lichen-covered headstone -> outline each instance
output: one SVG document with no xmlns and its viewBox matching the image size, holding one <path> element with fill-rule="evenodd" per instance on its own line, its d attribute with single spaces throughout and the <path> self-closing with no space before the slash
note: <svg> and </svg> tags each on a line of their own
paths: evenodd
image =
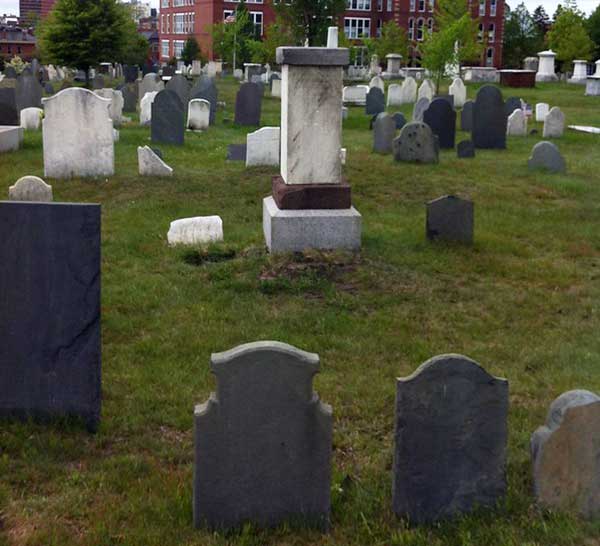
<svg viewBox="0 0 600 546">
<path fill-rule="evenodd" d="M 276 526 L 285 521 L 301 522 L 325 529 L 329 523 L 332 437 L 332 408 L 320 402 L 318 395 L 312 389 L 312 379 L 319 369 L 318 355 L 301 351 L 292 346 L 276 342 L 256 342 L 239 346 L 229 351 L 212 355 L 211 367 L 217 378 L 217 392 L 212 394 L 206 403 L 195 407 L 195 432 L 194 521 L 197 527 L 204 525 L 214 528 L 238 527 L 247 521 L 260 526 Z"/>
<path fill-rule="evenodd" d="M 397 379 L 395 438 L 393 473 L 393 511 L 415 523 L 433 522 L 467 513 L 475 508 L 494 505 L 506 492 L 506 454 L 508 399 L 508 381 L 490 375 L 476 362 L 462 355 L 448 354 L 435 357 L 422 364 L 411 376 Z"/>
<path fill-rule="evenodd" d="M 557 146 L 553 143 L 546 141 L 536 143 L 532 150 L 532 154 L 528 161 L 528 165 L 529 169 L 543 169 L 552 172 L 566 173 L 566 163 Z"/>
<path fill-rule="evenodd" d="M 373 125 L 373 150 L 374 152 L 387 154 L 392 152 L 392 142 L 396 135 L 396 121 L 393 116 L 384 112 L 378 115 Z"/>
<path fill-rule="evenodd" d="M 428 239 L 433 240 L 441 240 L 458 242 L 466 244 L 472 244 L 474 235 L 474 208 L 472 202 L 452 195 L 447 195 L 428 202 L 426 206 L 426 234 Z"/>
<path fill-rule="evenodd" d="M 421 122 L 412 122 L 407 124 L 402 128 L 398 137 L 393 140 L 393 152 L 395 161 L 403 161 L 425 163 L 437 163 L 439 154 L 439 146 L 437 138 L 432 132 L 429 126 Z"/>
</svg>

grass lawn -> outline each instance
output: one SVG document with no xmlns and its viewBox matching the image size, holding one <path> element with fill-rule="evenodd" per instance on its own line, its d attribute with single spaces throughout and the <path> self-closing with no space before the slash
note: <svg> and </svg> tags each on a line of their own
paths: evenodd
<svg viewBox="0 0 600 546">
<path fill-rule="evenodd" d="M 532 123 L 538 135 L 509 138 L 506 151 L 478 151 L 475 160 L 458 160 L 454 151 L 442 151 L 439 165 L 402 164 L 371 152 L 372 137 L 363 108 L 351 108 L 343 136 L 348 152 L 345 174 L 352 185 L 354 206 L 363 214 L 363 245 L 361 255 L 330 254 L 272 257 L 265 252 L 262 230 L 262 198 L 268 194 L 275 168 L 246 168 L 242 162 L 225 162 L 227 143 L 243 143 L 248 129 L 232 125 L 236 84 L 230 80 L 219 82 L 219 99 L 227 102 L 214 127 L 204 134 L 186 133 L 185 147 L 160 146 L 165 160 L 176 171 L 171 179 L 142 179 L 137 174 L 137 146 L 149 143 L 149 129 L 132 124 L 123 127 L 116 148 L 116 175 L 108 179 L 52 181 L 55 201 L 102 203 L 102 289 L 103 403 L 101 428 L 96 436 L 69 425 L 0 424 L 0 545 L 159 545 L 356 545 L 499 546 L 600 545 L 600 523 L 586 522 L 572 515 L 542 511 L 533 504 L 529 449 L 530 434 L 544 422 L 549 403 L 562 392 L 575 388 L 600 389 L 600 136 L 570 132 L 556 142 L 568 163 L 567 175 L 528 172 L 527 160 L 533 145 L 541 139 L 542 124 Z M 263 532 L 249 526 L 228 534 L 213 534 L 192 528 L 193 406 L 205 400 L 216 383 L 209 369 L 209 355 L 252 340 L 280 340 L 321 355 L 321 370 L 314 387 L 334 411 L 332 528 L 329 534 L 283 528 Z M 510 382 L 508 494 L 502 504 L 456 521 L 412 528 L 390 511 L 395 377 L 408 375 L 426 359 L 445 352 L 463 353 Z M 425 202 L 448 192 L 475 200 L 475 245 L 470 248 L 425 241 Z M 600 97 L 585 97 L 583 87 L 549 83 L 530 90 L 503 89 L 505 98 L 516 94 L 531 103 L 543 101 L 561 107 L 569 124 L 600 125 Z M 214 214 L 223 218 L 226 243 L 204 250 L 169 248 L 165 240 L 170 221 L 178 218 Z M 27 132 L 22 150 L 0 156 L 0 197 L 22 175 L 43 175 L 42 133 Z M 278 125 L 280 102 L 265 96 L 262 125 Z"/>
</svg>

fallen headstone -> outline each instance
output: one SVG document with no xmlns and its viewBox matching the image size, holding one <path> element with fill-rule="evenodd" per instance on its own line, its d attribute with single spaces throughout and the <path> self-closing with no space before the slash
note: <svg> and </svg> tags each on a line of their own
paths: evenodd
<svg viewBox="0 0 600 546">
<path fill-rule="evenodd" d="M 183 244 L 184 245 L 195 245 L 223 241 L 223 232 L 222 219 L 217 215 L 213 216 L 196 217 L 179 219 L 171 222 L 167 236 L 168 244 L 173 245 Z"/>
<path fill-rule="evenodd" d="M 138 171 L 141 176 L 172 176 L 173 172 L 173 169 L 165 163 L 162 159 L 153 149 L 148 146 L 138 147 L 137 151 L 138 155 Z"/>
</svg>

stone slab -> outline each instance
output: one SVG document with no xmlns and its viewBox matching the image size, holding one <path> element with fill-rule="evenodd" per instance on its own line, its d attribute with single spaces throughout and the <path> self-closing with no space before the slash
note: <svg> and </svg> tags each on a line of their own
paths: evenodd
<svg viewBox="0 0 600 546">
<path fill-rule="evenodd" d="M 282 210 L 339 209 L 347 209 L 351 208 L 351 186 L 346 182 L 334 184 L 325 184 L 289 185 L 284 182 L 281 176 L 275 176 L 272 180 L 272 196 L 278 208 Z"/>
<path fill-rule="evenodd" d="M 16 126 L 0 126 L 0 153 L 15 151 L 19 149 L 23 140 L 24 130 L 22 127 Z"/>
<path fill-rule="evenodd" d="M 349 48 L 305 47 L 278 47 L 276 51 L 276 62 L 280 65 L 322 66 L 338 66 L 343 67 L 349 65 Z"/>
<path fill-rule="evenodd" d="M 246 161 L 247 148 L 247 144 L 229 144 L 227 147 L 227 160 L 234 161 Z"/>
</svg>

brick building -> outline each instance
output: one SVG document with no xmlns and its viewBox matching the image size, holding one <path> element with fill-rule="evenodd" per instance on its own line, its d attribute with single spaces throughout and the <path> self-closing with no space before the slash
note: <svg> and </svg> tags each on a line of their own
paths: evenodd
<svg viewBox="0 0 600 546">
<path fill-rule="evenodd" d="M 57 0 L 41 0 L 41 16 L 44 17 L 50 12 L 56 1 Z"/>
<path fill-rule="evenodd" d="M 41 16 L 41 0 L 19 0 L 19 6 L 20 20 L 22 25 L 28 25 L 34 21 L 35 19 L 39 19 Z"/>
<path fill-rule="evenodd" d="M 26 61 L 30 61 L 34 56 L 36 49 L 36 43 L 35 38 L 29 29 L 22 28 L 18 26 L 6 25 L 0 24 L 0 56 L 9 59 L 15 56 L 19 56 Z"/>
</svg>

